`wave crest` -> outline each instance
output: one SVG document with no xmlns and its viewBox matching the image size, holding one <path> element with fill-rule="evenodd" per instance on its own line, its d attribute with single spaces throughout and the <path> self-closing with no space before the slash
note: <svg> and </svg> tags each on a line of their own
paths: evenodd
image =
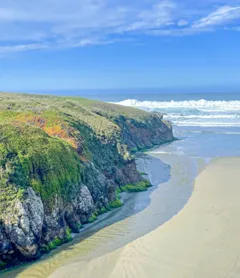
<svg viewBox="0 0 240 278">
<path fill-rule="evenodd" d="M 217 112 L 218 111 L 240 111 L 240 101 L 209 101 L 204 99 L 198 100 L 175 101 L 166 101 L 162 102 L 156 101 L 139 101 L 135 99 L 128 99 L 117 103 L 121 105 L 134 107 L 151 110 L 160 109 L 170 109 L 168 108 L 175 109 L 173 108 L 181 109 L 185 108 L 192 109 L 197 109 L 201 111 L 209 112 L 213 111 Z"/>
<path fill-rule="evenodd" d="M 122 105 L 127 106 L 138 108 L 148 111 L 155 111 L 163 113 L 165 118 L 173 122 L 174 125 L 181 126 L 188 126 L 211 127 L 240 127 L 240 101 L 209 101 L 204 99 L 198 100 L 174 101 L 139 101 L 135 99 L 128 99 L 117 103 Z"/>
</svg>

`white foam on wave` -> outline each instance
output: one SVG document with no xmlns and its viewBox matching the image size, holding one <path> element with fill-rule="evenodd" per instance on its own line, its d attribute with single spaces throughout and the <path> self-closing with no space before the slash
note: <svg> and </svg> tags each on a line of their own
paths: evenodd
<svg viewBox="0 0 240 278">
<path fill-rule="evenodd" d="M 166 151 L 152 150 L 153 151 L 149 151 L 149 153 L 156 154 L 168 154 L 172 155 L 174 153 Z"/>
<path fill-rule="evenodd" d="M 220 135 L 240 135 L 240 132 L 234 131 L 228 131 L 224 130 L 222 131 L 214 131 L 210 132 L 208 131 L 207 133 L 209 133 Z M 206 132 L 207 131 L 204 131 L 192 130 L 191 133 L 201 134 Z"/>
<path fill-rule="evenodd" d="M 200 115 L 185 115 L 167 114 L 166 117 L 170 119 L 177 119 L 181 118 L 188 119 L 235 119 L 239 118 L 240 120 L 240 114 L 231 114 L 233 115 L 222 114 Z"/>
<path fill-rule="evenodd" d="M 156 111 L 164 113 L 164 118 L 173 122 L 174 125 L 183 126 L 190 126 L 213 127 L 240 127 L 240 101 L 210 101 L 202 99 L 203 100 L 169 101 L 162 101 L 164 102 L 156 101 L 140 101 L 133 99 L 128 99 L 117 103 L 125 106 L 129 106 L 149 111 Z"/>
<path fill-rule="evenodd" d="M 178 121 L 173 123 L 178 126 L 184 126 L 188 127 L 193 126 L 212 127 L 240 127 L 240 123 L 232 122 L 196 122 L 182 122 Z"/>
<path fill-rule="evenodd" d="M 186 108 L 193 109 L 197 109 L 203 111 L 208 111 L 208 112 L 212 111 L 216 112 L 217 111 L 240 111 L 240 101 L 210 101 L 202 99 L 200 100 L 175 101 L 162 101 L 164 102 L 156 101 L 139 101 L 135 99 L 129 99 L 116 103 L 121 105 L 134 107 L 151 110 L 160 109 L 164 109 L 175 108 L 182 109 Z"/>
</svg>

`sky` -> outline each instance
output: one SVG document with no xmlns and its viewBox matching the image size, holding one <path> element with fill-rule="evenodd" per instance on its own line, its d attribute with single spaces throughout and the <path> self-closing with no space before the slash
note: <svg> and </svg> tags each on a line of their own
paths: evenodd
<svg viewBox="0 0 240 278">
<path fill-rule="evenodd" d="M 0 5 L 0 91 L 30 91 L 91 89 L 154 88 L 181 90 L 240 91 L 240 0 L 85 0 L 43 0 L 39 1 L 25 0 L 1 0 Z"/>
</svg>

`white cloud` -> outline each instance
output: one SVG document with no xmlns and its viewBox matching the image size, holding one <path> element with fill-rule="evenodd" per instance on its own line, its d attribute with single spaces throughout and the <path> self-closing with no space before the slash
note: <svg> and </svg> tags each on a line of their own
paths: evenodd
<svg viewBox="0 0 240 278">
<path fill-rule="evenodd" d="M 150 35 L 161 36 L 179 36 L 190 35 L 202 32 L 213 31 L 217 28 L 236 30 L 230 25 L 240 18 L 240 0 L 228 0 L 229 5 L 225 5 L 227 0 L 204 0 L 200 1 L 186 0 L 179 1 L 175 0 L 140 0 L 136 1 L 122 0 L 44 0 L 40 1 L 18 0 L 5 0 L 0 2 L 0 53 L 9 52 L 26 51 L 47 48 L 63 48 L 80 47 L 101 44 L 112 43 L 126 39 L 126 37 L 131 40 L 137 35 L 150 36 Z M 221 5 L 214 12 L 212 7 L 217 4 Z"/>
<path fill-rule="evenodd" d="M 177 24 L 179 27 L 187 26 L 189 23 L 188 21 L 182 19 L 178 21 Z"/>
<path fill-rule="evenodd" d="M 204 17 L 197 21 L 193 24 L 193 28 L 201 28 L 209 26 L 218 25 L 220 25 L 231 22 L 235 20 L 240 19 L 240 6 L 233 7 L 231 6 L 222 6 L 215 11 L 209 14 L 208 16 Z"/>
<path fill-rule="evenodd" d="M 16 44 L 14 45 L 0 46 L 0 53 L 16 52 L 20 52 L 32 50 L 37 50 L 47 48 L 47 46 L 40 44 Z"/>
<path fill-rule="evenodd" d="M 171 1 L 167 0 L 165 0 L 155 5 L 150 9 L 149 10 L 145 10 L 138 15 L 138 17 L 137 21 L 136 21 L 131 24 L 130 24 L 128 28 L 126 28 L 126 31 L 147 30 L 148 29 L 157 28 L 164 25 L 167 25 L 172 21 L 173 17 L 173 12 L 176 7 L 175 3 Z"/>
<path fill-rule="evenodd" d="M 109 43 L 120 40 L 126 32 L 131 33 L 159 27 L 167 23 L 173 19 L 171 12 L 175 5 L 171 0 L 152 0 L 146 5 L 145 0 L 139 0 L 138 4 L 132 4 L 131 2 L 104 0 L 83 0 L 79 1 L 71 0 L 43 0 L 38 2 L 25 0 L 5 0 L 5 3 L 0 2 L 0 42 L 11 42 L 11 46 L 16 41 L 16 49 L 18 45 L 28 45 L 29 43 L 40 46 L 43 44 L 49 47 L 73 47 Z M 7 50 L 15 48 L 11 47 L 1 47 Z"/>
</svg>

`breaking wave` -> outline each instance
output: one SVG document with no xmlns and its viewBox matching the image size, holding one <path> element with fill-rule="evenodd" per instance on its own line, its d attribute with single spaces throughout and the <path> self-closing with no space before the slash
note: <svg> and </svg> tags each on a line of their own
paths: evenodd
<svg viewBox="0 0 240 278">
<path fill-rule="evenodd" d="M 221 100 L 215 101 L 209 101 L 204 99 L 198 100 L 174 101 L 139 101 L 135 99 L 128 99 L 123 101 L 116 103 L 121 105 L 133 107 L 141 109 L 148 111 L 160 112 L 164 114 L 165 118 L 173 122 L 173 124 L 181 126 L 204 126 L 208 127 L 212 126 L 214 127 L 218 126 L 227 127 L 233 126 L 234 127 L 240 127 L 240 101 L 225 101 Z"/>
<path fill-rule="evenodd" d="M 184 108 L 197 109 L 201 111 L 240 111 L 240 101 L 212 101 L 204 100 L 204 99 L 196 101 L 192 100 L 186 101 L 171 101 L 167 102 L 151 101 L 140 101 L 133 99 L 128 99 L 117 103 L 126 106 L 127 106 L 150 109 L 159 109 L 174 108 L 178 108 L 182 109 Z"/>
</svg>

